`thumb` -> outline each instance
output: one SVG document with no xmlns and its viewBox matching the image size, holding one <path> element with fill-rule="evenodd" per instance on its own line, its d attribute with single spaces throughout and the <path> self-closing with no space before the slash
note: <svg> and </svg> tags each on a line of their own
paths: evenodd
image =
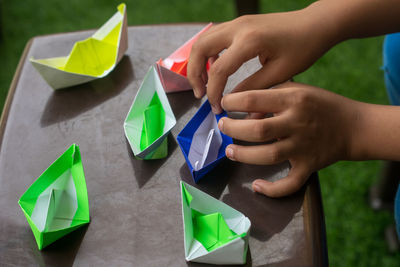
<svg viewBox="0 0 400 267">
<path fill-rule="evenodd" d="M 291 194 L 299 190 L 304 184 L 308 178 L 311 173 L 305 169 L 300 167 L 298 168 L 293 167 L 289 172 L 288 176 L 274 182 L 267 181 L 262 179 L 258 179 L 253 182 L 252 187 L 254 191 L 265 195 L 273 198 L 286 196 Z"/>
</svg>

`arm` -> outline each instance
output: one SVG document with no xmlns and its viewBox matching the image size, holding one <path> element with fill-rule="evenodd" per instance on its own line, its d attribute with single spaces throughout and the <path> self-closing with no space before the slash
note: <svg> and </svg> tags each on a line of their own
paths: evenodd
<svg viewBox="0 0 400 267">
<path fill-rule="evenodd" d="M 302 10 L 290 12 L 245 16 L 213 27 L 207 32 L 201 35 L 197 42 L 193 46 L 188 65 L 188 78 L 192 85 L 196 97 L 201 98 L 206 92 L 215 114 L 221 112 L 220 102 L 227 79 L 232 74 L 245 62 L 251 58 L 258 57 L 262 66 L 258 71 L 243 81 L 234 88 L 234 92 L 252 89 L 266 88 L 285 81 L 308 68 L 321 56 L 334 45 L 346 39 L 371 36 L 398 31 L 400 31 L 400 1 L 396 0 L 322 0 L 314 3 Z M 206 78 L 205 65 L 209 58 L 216 58 Z M 226 49 L 222 55 L 218 56 L 224 49 Z"/>
</svg>

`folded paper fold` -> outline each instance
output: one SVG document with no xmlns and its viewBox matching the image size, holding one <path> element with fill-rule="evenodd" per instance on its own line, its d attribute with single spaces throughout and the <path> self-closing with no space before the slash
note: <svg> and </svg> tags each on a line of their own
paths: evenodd
<svg viewBox="0 0 400 267">
<path fill-rule="evenodd" d="M 86 185 L 80 153 L 78 146 L 74 144 L 55 161 L 28 189 L 21 197 L 18 203 L 23 211 L 34 234 L 39 249 L 43 248 L 70 232 L 83 225 L 89 223 L 89 209 Z"/>
<path fill-rule="evenodd" d="M 207 99 L 194 116 L 177 136 L 177 141 L 185 158 L 195 182 L 197 182 L 217 165 L 221 161 L 225 158 L 225 150 L 228 145 L 233 143 L 232 138 L 229 137 L 220 132 L 217 125 L 220 118 L 226 117 L 226 112 L 216 115 L 211 111 L 211 107 Z"/>
<path fill-rule="evenodd" d="M 192 88 L 186 77 L 187 73 L 187 66 L 190 53 L 192 47 L 194 43 L 202 33 L 208 30 L 212 25 L 212 23 L 210 23 L 180 47 L 165 59 L 161 59 L 158 61 L 156 66 L 162 81 L 164 88 L 167 93 L 172 92 L 176 92 L 188 90 L 191 90 Z"/>
<path fill-rule="evenodd" d="M 143 115 L 143 122 L 141 139 L 140 146 L 142 150 L 149 146 L 155 141 L 163 134 L 163 130 L 165 123 L 165 112 L 160 101 L 157 93 L 155 93 L 148 107 L 144 110 Z"/>
<path fill-rule="evenodd" d="M 183 216 L 184 232 L 184 243 L 186 260 L 190 261 L 213 264 L 242 264 L 246 262 L 246 258 L 248 245 L 248 237 L 251 224 L 248 218 L 238 211 L 220 201 L 197 189 L 181 181 L 182 212 Z"/>
<path fill-rule="evenodd" d="M 59 57 L 40 59 L 30 59 L 33 65 L 52 88 L 58 89 L 76 85 L 91 81 L 95 79 L 104 77 L 113 70 L 118 62 L 120 61 L 128 46 L 127 31 L 127 23 L 126 8 L 125 4 L 120 4 L 116 13 L 97 31 L 90 37 L 84 40 L 75 43 L 69 55 L 64 57 Z"/>
<path fill-rule="evenodd" d="M 168 146 L 167 137 L 169 132 L 176 123 L 175 117 L 171 108 L 157 72 L 152 65 L 147 73 L 140 87 L 124 122 L 124 131 L 133 152 L 135 156 L 141 159 L 157 159 L 166 157 L 168 153 Z"/>
</svg>

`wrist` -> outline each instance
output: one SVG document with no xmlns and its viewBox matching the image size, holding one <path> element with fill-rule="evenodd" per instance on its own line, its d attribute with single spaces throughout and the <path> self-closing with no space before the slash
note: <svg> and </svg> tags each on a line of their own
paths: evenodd
<svg viewBox="0 0 400 267">
<path fill-rule="evenodd" d="M 323 28 L 325 28 L 331 36 L 331 40 L 336 44 L 342 41 L 353 38 L 362 38 L 380 35 L 399 31 L 400 3 L 398 0 L 325 0 L 320 0 L 312 4 L 304 9 L 316 16 Z"/>
<path fill-rule="evenodd" d="M 349 160 L 375 160 L 375 159 L 400 161 L 400 143 L 398 140 L 398 136 L 400 136 L 400 123 L 399 119 L 400 113 L 400 107 L 396 106 L 380 105 L 364 103 L 353 101 L 356 102 L 355 111 L 356 116 L 353 117 L 354 122 L 349 125 L 351 128 L 350 140 Z"/>
<path fill-rule="evenodd" d="M 337 15 L 338 13 L 337 9 L 332 1 L 316 1 L 299 12 L 303 12 L 303 16 L 307 17 L 308 26 L 312 31 L 314 36 L 311 36 L 311 38 L 316 38 L 321 40 L 323 46 L 328 50 L 332 47 L 341 42 L 347 39 L 345 33 L 343 29 L 343 22 L 340 16 Z"/>
<path fill-rule="evenodd" d="M 350 103 L 346 106 L 348 107 L 344 112 L 344 116 L 348 117 L 345 127 L 347 135 L 345 137 L 347 141 L 345 146 L 347 147 L 345 160 L 366 160 L 371 159 L 370 153 L 368 150 L 368 134 L 368 119 L 366 118 L 368 113 L 367 111 L 370 107 L 369 108 L 369 104 L 351 100 L 352 103 Z"/>
</svg>

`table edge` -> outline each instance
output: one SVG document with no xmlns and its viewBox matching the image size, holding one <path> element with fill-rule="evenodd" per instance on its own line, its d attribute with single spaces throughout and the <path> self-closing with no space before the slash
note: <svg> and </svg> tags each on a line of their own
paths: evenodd
<svg viewBox="0 0 400 267">
<path fill-rule="evenodd" d="M 206 25 L 209 23 L 213 23 L 213 25 L 217 25 L 221 22 L 172 22 L 170 23 L 150 24 L 148 24 L 128 25 L 128 29 L 131 28 L 149 27 L 158 26 L 168 27 L 169 26 L 197 26 Z M 28 42 L 36 38 L 46 37 L 59 35 L 66 34 L 71 34 L 90 31 L 95 31 L 99 29 L 100 28 L 91 28 L 89 29 L 85 29 L 73 31 L 61 32 L 51 33 L 47 34 L 43 34 L 37 35 L 31 38 Z"/>
<path fill-rule="evenodd" d="M 304 196 L 303 205 L 303 212 L 304 226 L 306 238 L 311 245 L 309 253 L 311 253 L 310 257 L 308 257 L 312 259 L 312 266 L 329 266 L 329 262 L 327 246 L 326 231 L 325 219 L 324 215 L 323 206 L 318 173 L 316 171 L 310 175 L 309 180 L 306 185 L 306 191 Z"/>
<path fill-rule="evenodd" d="M 13 99 L 20 76 L 28 53 L 35 37 L 32 37 L 26 44 L 21 57 L 18 64 L 8 91 L 6 99 L 3 108 L 0 119 L 0 151 L 1 151 L 3 140 L 4 134 L 9 113 Z"/>
</svg>

